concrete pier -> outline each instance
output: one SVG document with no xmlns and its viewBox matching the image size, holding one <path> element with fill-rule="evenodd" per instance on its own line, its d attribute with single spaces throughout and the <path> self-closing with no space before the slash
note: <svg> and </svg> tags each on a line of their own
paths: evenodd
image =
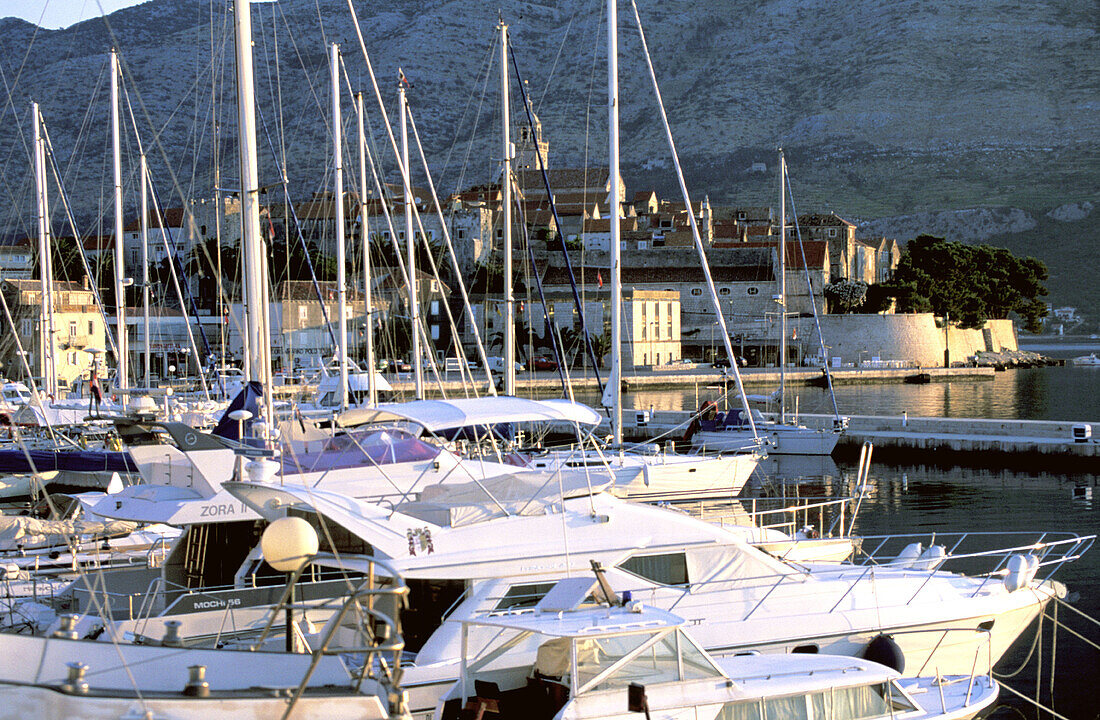
<svg viewBox="0 0 1100 720">
<path fill-rule="evenodd" d="M 929 382 L 992 380 L 996 371 L 991 367 L 917 368 L 860 368 L 836 368 L 830 371 L 834 384 L 889 383 L 904 383 L 918 373 L 927 373 Z M 669 365 L 645 370 L 625 371 L 623 381 L 623 390 L 684 389 L 735 383 L 728 370 L 710 367 Z M 560 380 L 556 372 L 542 371 L 535 373 L 519 373 L 516 380 L 517 394 L 523 395 L 526 390 L 553 392 L 561 387 Z M 743 383 L 750 387 L 767 386 L 774 389 L 779 384 L 779 372 L 777 368 L 745 368 L 740 371 Z M 785 381 L 790 385 L 820 384 L 823 372 L 818 368 L 788 368 Z M 461 393 L 464 387 L 463 376 L 456 372 L 440 373 L 443 390 L 448 393 Z M 406 372 L 396 376 L 386 375 L 394 390 L 400 392 L 412 392 L 413 385 Z M 596 390 L 598 386 L 593 377 L 572 377 L 573 389 Z M 430 373 L 426 377 L 425 386 L 428 395 L 439 395 L 439 385 Z M 486 384 L 483 373 L 474 373 L 474 382 L 481 386 Z"/>
<path fill-rule="evenodd" d="M 1100 469 L 1100 442 L 1094 437 L 1079 441 L 1075 436 L 1082 426 L 1088 426 L 1092 432 L 1100 434 L 1100 423 L 1065 421 L 1048 421 L 854 415 L 849 417 L 848 429 L 833 454 L 837 459 L 857 458 L 863 442 L 873 442 L 875 460 L 922 464 L 961 465 L 985 467 L 1008 467 L 1041 471 L 1076 472 L 1094 472 Z M 624 433 L 634 441 L 680 439 L 691 415 L 687 412 L 657 411 L 648 414 L 643 411 L 624 414 Z M 833 415 L 799 415 L 799 422 L 809 427 L 832 428 Z"/>
</svg>

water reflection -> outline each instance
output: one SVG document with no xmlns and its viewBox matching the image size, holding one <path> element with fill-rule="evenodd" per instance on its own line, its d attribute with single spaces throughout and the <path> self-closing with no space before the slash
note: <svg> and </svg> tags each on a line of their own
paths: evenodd
<svg viewBox="0 0 1100 720">
<path fill-rule="evenodd" d="M 898 383 L 855 385 L 840 385 L 836 387 L 837 402 L 841 412 L 848 415 L 902 415 L 936 417 L 966 417 L 1100 422 L 1100 368 L 1066 366 L 1012 370 L 996 373 L 992 380 L 937 382 L 921 385 Z M 675 389 L 624 392 L 624 404 L 627 408 L 681 411 L 697 409 L 702 401 L 722 397 L 723 389 L 720 385 L 699 384 Z M 788 387 L 789 409 L 807 413 L 832 413 L 832 405 L 826 390 L 805 386 Z M 578 400 L 594 405 L 599 403 L 598 394 L 592 390 L 577 394 Z M 768 388 L 749 387 L 749 393 L 769 392 Z"/>
</svg>

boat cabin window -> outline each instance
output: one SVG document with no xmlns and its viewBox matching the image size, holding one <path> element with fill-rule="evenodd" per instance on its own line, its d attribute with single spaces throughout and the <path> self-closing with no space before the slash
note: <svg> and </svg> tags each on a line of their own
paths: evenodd
<svg viewBox="0 0 1100 720">
<path fill-rule="evenodd" d="M 555 583 L 539 583 L 537 584 L 515 585 L 510 587 L 501 599 L 494 607 L 493 611 L 502 611 L 513 609 L 535 607 L 552 588 Z"/>
<path fill-rule="evenodd" d="M 678 553 L 631 557 L 623 562 L 618 567 L 633 574 L 659 584 L 666 585 L 686 585 L 689 581 L 685 553 Z"/>
</svg>

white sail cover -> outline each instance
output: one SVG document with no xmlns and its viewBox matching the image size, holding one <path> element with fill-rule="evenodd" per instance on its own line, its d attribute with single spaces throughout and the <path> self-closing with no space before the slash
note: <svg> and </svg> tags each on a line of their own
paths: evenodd
<svg viewBox="0 0 1100 720">
<path fill-rule="evenodd" d="M 338 417 L 337 422 L 345 428 L 363 424 L 404 420 L 414 422 L 430 432 L 473 426 L 485 426 L 510 423 L 564 421 L 584 425 L 597 425 L 601 416 L 593 409 L 583 404 L 561 399 L 537 400 L 505 396 L 440 400 L 419 400 L 406 403 L 381 404 L 374 408 L 358 408 L 347 411 Z"/>
</svg>

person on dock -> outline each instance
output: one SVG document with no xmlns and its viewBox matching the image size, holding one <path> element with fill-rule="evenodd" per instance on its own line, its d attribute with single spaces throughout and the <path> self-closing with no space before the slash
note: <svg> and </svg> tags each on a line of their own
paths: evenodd
<svg viewBox="0 0 1100 720">
<path fill-rule="evenodd" d="M 93 366 L 90 371 L 89 385 L 90 405 L 90 410 L 96 416 L 100 416 L 100 408 L 102 400 L 102 393 L 97 374 L 97 369 Z"/>
</svg>

